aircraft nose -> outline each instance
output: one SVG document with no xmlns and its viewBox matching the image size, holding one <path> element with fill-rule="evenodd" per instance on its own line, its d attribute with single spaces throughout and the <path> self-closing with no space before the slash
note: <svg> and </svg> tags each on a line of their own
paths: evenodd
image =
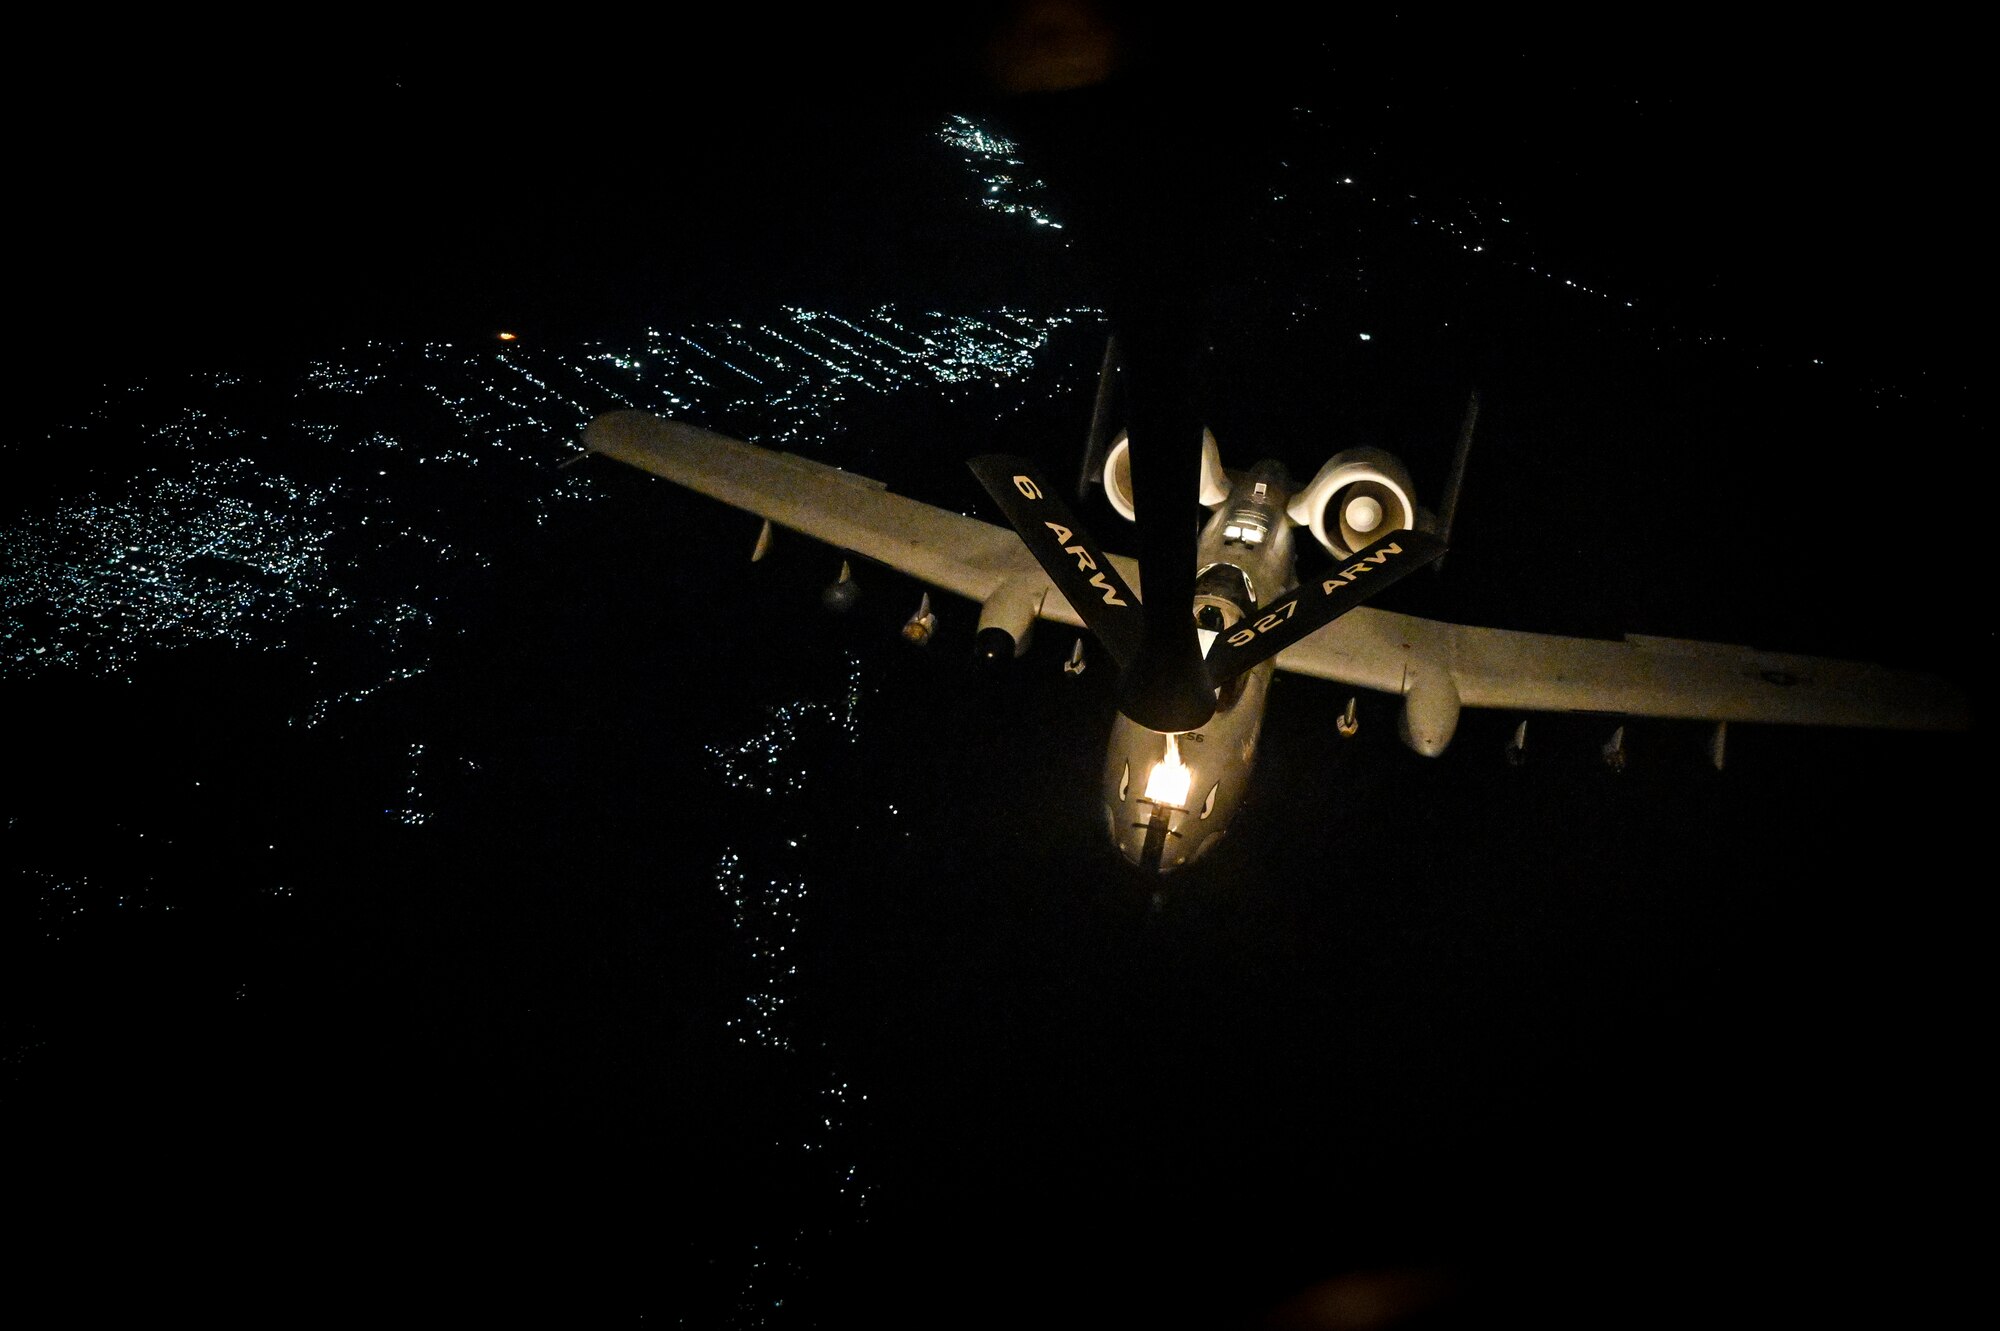
<svg viewBox="0 0 2000 1331">
<path fill-rule="evenodd" d="M 1195 862 L 1219 836 L 1229 809 L 1216 805 L 1225 778 L 1220 750 L 1213 754 L 1207 771 L 1201 768 L 1202 735 L 1160 735 L 1120 717 L 1116 719 L 1103 776 L 1101 807 L 1107 837 L 1126 861 L 1148 875 L 1165 875 Z M 1188 744 L 1188 757 L 1183 758 L 1182 743 Z"/>
</svg>

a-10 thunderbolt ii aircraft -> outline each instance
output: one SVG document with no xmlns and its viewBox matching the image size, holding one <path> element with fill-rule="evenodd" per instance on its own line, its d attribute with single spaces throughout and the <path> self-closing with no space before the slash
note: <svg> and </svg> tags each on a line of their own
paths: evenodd
<svg viewBox="0 0 2000 1331">
<path fill-rule="evenodd" d="M 1454 624 L 1363 606 L 1361 602 L 1442 553 L 1478 402 L 1470 403 L 1441 518 L 1420 507 L 1406 468 L 1381 449 L 1353 449 L 1333 455 L 1305 485 L 1295 485 L 1281 463 L 1267 461 L 1237 473 L 1223 468 L 1213 435 L 1202 432 L 1199 502 L 1211 512 L 1196 542 L 1192 614 L 1200 650 L 1199 709 L 1181 721 L 1140 723 L 1124 701 L 1112 727 L 1099 794 L 1106 831 L 1124 858 L 1145 871 L 1162 874 L 1196 861 L 1222 838 L 1249 785 L 1273 671 L 1285 670 L 1401 698 L 1399 736 L 1419 755 L 1442 754 L 1465 707 L 1712 721 L 1711 759 L 1720 766 L 1729 721 L 1946 730 L 1970 725 L 1964 697 L 1943 679 L 1872 665 L 1634 634 L 1616 642 Z M 1139 566 L 1098 546 L 1030 462 L 1005 456 L 974 459 L 974 470 L 1015 531 L 888 492 L 881 482 L 640 411 L 603 413 L 588 424 L 583 446 L 764 518 L 808 535 L 980 604 L 976 651 L 995 660 L 1021 656 L 1037 618 L 1088 628 L 1131 680 L 1148 640 Z M 1101 459 L 1101 480 L 1112 507 L 1135 520 L 1130 440 L 1122 434 Z M 1332 557 L 1326 570 L 1299 584 L 1294 549 L 1301 528 Z M 927 597 L 905 632 L 922 641 L 933 623 Z M 1622 726 L 1604 750 L 1614 767 L 1623 763 Z M 1356 710 L 1351 697 L 1337 727 L 1351 734 Z M 1518 758 L 1525 721 L 1509 751 Z"/>
</svg>

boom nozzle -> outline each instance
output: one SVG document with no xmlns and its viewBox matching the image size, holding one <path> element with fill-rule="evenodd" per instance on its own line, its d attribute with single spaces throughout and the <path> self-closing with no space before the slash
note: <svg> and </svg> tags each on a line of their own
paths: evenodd
<svg viewBox="0 0 2000 1331">
<path fill-rule="evenodd" d="M 1215 710 L 1215 693 L 1209 682 L 1192 619 L 1185 615 L 1177 617 L 1179 632 L 1153 633 L 1154 628 L 1171 629 L 1171 625 L 1149 624 L 1138 654 L 1120 676 L 1118 709 L 1134 722 L 1149 729 L 1169 734 L 1199 729 L 1211 719 Z"/>
</svg>

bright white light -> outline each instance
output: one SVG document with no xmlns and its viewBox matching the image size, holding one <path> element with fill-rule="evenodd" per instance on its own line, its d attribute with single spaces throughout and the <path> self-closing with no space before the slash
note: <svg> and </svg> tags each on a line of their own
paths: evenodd
<svg viewBox="0 0 2000 1331">
<path fill-rule="evenodd" d="M 1154 765 L 1148 779 L 1144 798 L 1151 802 L 1179 807 L 1185 806 L 1192 779 L 1191 769 L 1180 761 L 1176 735 L 1167 734 L 1165 757 Z"/>
</svg>

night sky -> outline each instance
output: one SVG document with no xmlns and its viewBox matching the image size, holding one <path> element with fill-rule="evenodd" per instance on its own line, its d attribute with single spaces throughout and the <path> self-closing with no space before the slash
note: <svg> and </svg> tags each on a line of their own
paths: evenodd
<svg viewBox="0 0 2000 1331">
<path fill-rule="evenodd" d="M 656 406 L 977 512 L 964 456 L 1008 449 L 1074 468 L 1102 337 L 1098 275 L 1064 232 L 975 201 L 992 166 L 940 141 L 948 116 L 1022 121 L 971 69 L 977 12 L 946 27 L 858 30 L 831 18 L 779 37 L 750 15 L 689 35 L 496 33 L 418 44 L 379 28 L 264 35 L 255 74 L 206 54 L 203 33 L 153 33 L 180 60 L 55 51 L 25 88 L 18 377 L 8 544 L 5 1111 L 28 1269 L 81 1307 L 204 1307 L 231 1321 L 407 1308 L 705 1326 L 1072 1324 L 1354 1326 L 1936 1318 L 1970 1253 L 1947 1203 L 1971 1182 L 1977 738 L 1739 729 L 1727 773 L 1705 769 L 1701 727 L 1634 726 L 1631 771 L 1605 772 L 1597 720 L 1537 719 L 1524 772 L 1499 757 L 1515 718 L 1468 714 L 1442 760 L 1401 749 L 1389 700 L 1363 697 L 1360 739 L 1331 737 L 1341 691 L 1296 678 L 1275 688 L 1253 801 L 1216 857 L 1154 893 L 1100 845 L 1091 807 L 1112 678 L 1059 675 L 1074 635 L 1047 626 L 1015 673 L 972 669 L 973 607 L 949 602 L 928 652 L 893 640 L 919 588 L 880 569 L 851 617 L 818 611 L 838 555 L 797 537 L 752 567 L 753 521 L 602 460 L 556 472 L 591 411 Z M 1987 469 L 1961 309 L 1976 299 L 1963 34 L 1747 26 L 1726 9 L 1577 28 L 1409 13 L 1281 29 L 1250 10 L 1217 31 L 1147 33 L 1223 148 L 1203 390 L 1230 463 L 1278 455 L 1300 475 L 1353 442 L 1393 448 L 1435 495 L 1466 390 L 1486 400 L 1450 569 L 1389 603 L 1415 613 L 1552 632 L 1671 634 L 1878 660 L 1951 675 L 1983 705 L 1992 652 L 1974 500 Z M 766 356 L 810 341 L 820 311 L 886 341 L 874 367 L 822 346 L 747 390 L 701 358 L 724 337 Z M 1367 1322 L 1287 1302 L 1336 1279 L 1406 1303 L 1403 1320 Z"/>
<path fill-rule="evenodd" d="M 36 118 L 17 163 L 32 322 L 157 358 L 191 342 L 246 351 L 280 341 L 483 328 L 489 320 L 642 321 L 670 308 L 743 297 L 724 277 L 783 275 L 794 290 L 815 280 L 858 291 L 939 278 L 908 263 L 905 251 L 938 219 L 932 191 L 886 143 L 913 122 L 1006 104 L 976 77 L 980 5 L 955 21 L 859 24 L 830 16 L 771 33 L 759 17 L 724 18 L 671 43 L 635 43 L 618 31 L 523 32 L 504 26 L 427 41 L 377 24 L 273 40 L 265 59 L 222 57 L 171 23 L 153 35 L 176 59 L 97 51 L 87 67 L 63 47 L 17 87 Z M 1535 207 L 1540 238 L 1598 276 L 1665 304 L 1683 324 L 1726 313 L 1783 332 L 1827 328 L 1902 367 L 1965 369 L 1971 354 L 1936 315 L 1962 301 L 1972 237 L 1969 58 L 1947 29 L 1816 26 L 1752 20 L 1724 6 L 1593 23 L 1395 12 L 1280 23 L 1255 5 L 1211 27 L 1146 31 L 1157 69 L 1205 88 L 1189 100 L 1237 118 L 1307 96 L 1358 140 L 1390 146 L 1413 179 Z M 847 244 L 857 208 L 884 237 L 857 255 Z M 957 279 L 1015 290 L 1030 278 L 1015 268 Z M 825 133 L 829 106 L 844 118 L 836 143 Z"/>
</svg>

